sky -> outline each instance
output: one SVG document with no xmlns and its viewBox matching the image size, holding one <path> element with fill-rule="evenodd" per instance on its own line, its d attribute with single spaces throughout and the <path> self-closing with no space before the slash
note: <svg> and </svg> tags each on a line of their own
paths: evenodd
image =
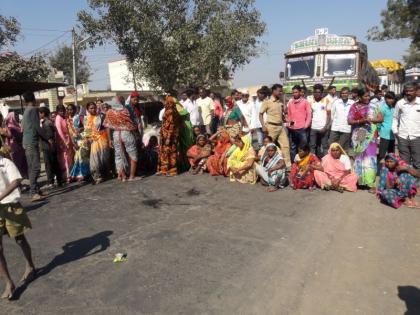
<svg viewBox="0 0 420 315">
<path fill-rule="evenodd" d="M 366 36 L 368 28 L 380 24 L 380 11 L 386 8 L 386 0 L 376 0 L 372 1 L 360 0 L 345 1 L 329 0 L 322 0 L 314 1 L 308 0 L 292 1 L 276 0 L 256 0 L 256 6 L 261 13 L 261 18 L 267 25 L 267 30 L 262 39 L 263 43 L 263 53 L 239 70 L 234 75 L 234 88 L 276 83 L 284 66 L 283 56 L 293 41 L 304 39 L 314 34 L 316 28 L 327 27 L 330 34 L 345 35 L 354 35 L 360 41 L 368 45 L 369 60 L 384 59 L 392 59 L 400 61 L 408 48 L 409 40 L 395 40 L 376 43 L 367 41 Z M 34 51 L 46 53 L 52 53 L 62 43 L 71 44 L 71 35 L 68 31 L 77 24 L 77 12 L 87 8 L 87 0 L 39 0 L 35 1 L 23 0 L 0 0 L 0 14 L 8 16 L 14 16 L 20 21 L 22 29 L 22 35 L 13 49 L 22 54 L 30 54 Z M 109 79 L 107 63 L 114 60 L 122 59 L 113 44 L 93 49 L 87 49 L 86 53 L 93 72 L 89 85 L 90 89 L 106 89 L 109 85 Z"/>
</svg>

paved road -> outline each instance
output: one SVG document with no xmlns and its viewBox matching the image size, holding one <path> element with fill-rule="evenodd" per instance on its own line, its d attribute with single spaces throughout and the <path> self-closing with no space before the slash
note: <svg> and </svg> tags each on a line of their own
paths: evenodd
<svg viewBox="0 0 420 315">
<path fill-rule="evenodd" d="M 72 191 L 52 196 L 47 204 L 28 208 L 35 229 L 28 234 L 41 275 L 21 295 L 18 302 L 1 302 L 1 314 L 312 314 L 416 314 L 420 314 L 420 211 L 406 209 L 396 210 L 380 205 L 374 197 L 365 192 L 341 194 L 333 192 L 313 192 L 285 190 L 270 195 L 260 186 L 245 186 L 206 176 L 183 175 L 177 178 L 152 177 L 133 183 L 108 182 L 98 186 L 73 187 Z M 5 248 L 11 271 L 16 280 L 23 271 L 24 264 L 15 245 L 7 238 Z M 117 252 L 127 252 L 129 261 L 118 264 L 111 262 Z"/>
</svg>

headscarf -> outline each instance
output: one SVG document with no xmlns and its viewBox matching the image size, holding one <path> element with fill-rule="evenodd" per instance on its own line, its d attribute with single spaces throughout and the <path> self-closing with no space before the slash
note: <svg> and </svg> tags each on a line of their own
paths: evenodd
<svg viewBox="0 0 420 315">
<path fill-rule="evenodd" d="M 20 131 L 21 129 L 20 125 L 16 119 L 15 113 L 13 112 L 9 112 L 6 117 L 5 121 L 7 128 Z"/>
<path fill-rule="evenodd" d="M 228 109 L 232 109 L 233 108 L 235 104 L 232 96 L 229 96 L 225 98 L 226 102 L 226 105 Z"/>
<path fill-rule="evenodd" d="M 130 98 L 139 97 L 140 97 L 140 94 L 136 91 L 132 91 L 130 95 Z"/>
<path fill-rule="evenodd" d="M 385 161 L 387 160 L 391 160 L 395 162 L 396 164 L 397 165 L 401 166 L 405 166 L 409 165 L 396 154 L 394 153 L 387 153 L 384 159 Z"/>
<path fill-rule="evenodd" d="M 268 156 L 268 153 L 267 149 L 271 147 L 272 147 L 275 149 L 275 153 L 268 163 L 265 166 L 265 168 L 269 169 L 276 165 L 281 159 L 282 161 L 282 156 L 278 153 L 278 149 L 275 143 L 269 143 L 265 148 L 265 150 L 261 160 L 263 165 L 265 161 L 265 160 Z"/>
<path fill-rule="evenodd" d="M 247 136 L 243 136 L 241 139 L 244 144 L 243 148 L 241 150 L 238 146 L 236 149 L 232 154 L 230 158 L 234 160 L 241 161 L 243 161 L 244 157 L 246 156 L 248 152 L 251 147 L 251 139 L 249 135 L 245 135 Z"/>
<path fill-rule="evenodd" d="M 347 156 L 347 153 L 346 152 L 339 143 L 331 143 L 328 153 L 331 153 L 331 150 L 335 149 L 339 149 L 340 150 L 342 154 Z"/>
</svg>

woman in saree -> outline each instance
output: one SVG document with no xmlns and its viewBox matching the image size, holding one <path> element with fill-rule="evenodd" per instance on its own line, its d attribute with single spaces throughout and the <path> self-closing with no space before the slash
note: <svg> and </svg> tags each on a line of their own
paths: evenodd
<svg viewBox="0 0 420 315">
<path fill-rule="evenodd" d="M 13 112 L 9 112 L 5 120 L 5 128 L 1 128 L 1 135 L 4 136 L 6 144 L 10 150 L 10 159 L 14 162 L 23 178 L 28 178 L 28 168 L 26 159 L 25 152 L 22 145 L 23 134 L 22 129 L 18 121 L 17 113 Z"/>
<path fill-rule="evenodd" d="M 257 179 L 255 167 L 255 152 L 251 144 L 251 137 L 248 135 L 241 137 L 238 134 L 234 139 L 234 141 L 236 148 L 230 156 L 227 163 L 228 170 L 230 177 L 230 181 L 234 182 L 235 181 L 245 184 L 255 184 Z"/>
<path fill-rule="evenodd" d="M 263 145 L 259 150 L 257 154 L 256 161 L 259 162 L 261 161 L 266 149 L 268 145 L 273 144 L 274 142 L 271 136 L 267 135 L 263 138 Z M 277 147 L 277 152 L 282 153 L 279 147 L 275 146 Z"/>
<path fill-rule="evenodd" d="M 182 118 L 177 109 L 176 105 L 176 101 L 172 96 L 167 96 L 165 100 L 165 109 L 160 134 L 160 142 L 161 140 L 158 170 L 157 175 L 176 176 L 178 173 L 178 156 L 180 132 L 183 122 Z"/>
<path fill-rule="evenodd" d="M 184 108 L 180 102 L 176 100 L 176 107 L 178 112 L 181 117 L 182 122 L 181 127 L 179 134 L 178 155 L 177 159 L 178 163 L 178 169 L 179 173 L 181 173 L 189 170 L 190 164 L 187 155 L 188 150 L 194 145 L 195 141 L 194 133 L 192 124 L 190 120 L 190 115 L 188 111 Z"/>
<path fill-rule="evenodd" d="M 225 130 L 221 130 L 214 135 L 208 140 L 215 144 L 213 156 L 212 154 L 208 159 L 207 164 L 207 168 L 209 172 L 212 176 L 217 176 L 219 175 L 228 176 L 227 165 L 227 161 L 226 152 L 231 148 L 231 143 L 229 133 Z"/>
<path fill-rule="evenodd" d="M 57 111 L 57 116 L 55 120 L 56 134 L 56 140 L 58 160 L 59 166 L 62 173 L 62 178 L 70 182 L 70 173 L 72 169 L 74 158 L 74 146 L 67 124 L 66 115 L 66 111 L 64 105 L 58 105 L 56 109 Z"/>
<path fill-rule="evenodd" d="M 70 136 L 74 145 L 75 150 L 74 161 L 73 166 L 70 173 L 70 181 L 83 181 L 87 180 L 90 176 L 89 159 L 90 156 L 88 143 L 82 138 L 82 134 L 84 130 L 83 121 L 85 118 L 78 113 L 75 105 L 71 104 L 67 106 L 67 124 Z"/>
<path fill-rule="evenodd" d="M 320 163 L 319 159 L 315 155 L 310 152 L 310 148 L 308 144 L 302 144 L 298 149 L 298 153 L 295 157 L 290 174 L 290 178 L 289 180 L 290 184 L 293 189 L 308 189 L 311 191 L 313 191 L 315 187 L 314 171 Z"/>
<path fill-rule="evenodd" d="M 188 150 L 187 155 L 189 162 L 191 166 L 190 170 L 194 175 L 199 174 L 203 174 L 207 169 L 207 164 L 208 158 L 211 154 L 211 147 L 208 141 L 207 136 L 203 135 L 197 136 L 196 144 L 194 145 Z"/>
<path fill-rule="evenodd" d="M 381 123 L 383 120 L 382 114 L 374 104 L 370 103 L 370 97 L 369 92 L 363 89 L 358 90 L 359 101 L 351 106 L 348 117 L 348 122 L 352 127 L 352 144 L 355 157 L 355 165 L 354 163 L 355 172 L 358 176 L 358 185 L 369 187 L 369 192 L 375 193 L 377 166 L 377 145 L 376 141 L 377 137 L 377 123 Z"/>
<path fill-rule="evenodd" d="M 233 97 L 229 96 L 231 97 L 226 97 L 226 106 L 227 108 L 224 114 L 224 127 L 228 132 L 231 138 L 235 138 L 237 135 L 241 135 L 242 127 L 248 127 L 245 118 L 244 118 L 240 109 L 235 103 Z"/>
<path fill-rule="evenodd" d="M 93 101 L 87 104 L 87 115 L 85 118 L 84 138 L 90 143 L 90 171 L 96 185 L 102 182 L 110 176 L 110 161 L 111 157 L 109 143 L 108 133 L 103 124 L 104 116 L 105 115 L 97 113 L 97 106 Z"/>
<path fill-rule="evenodd" d="M 269 143 L 271 144 L 267 144 L 263 155 L 261 159 L 261 164 L 256 166 L 256 171 L 259 177 L 261 182 L 264 186 L 269 186 L 268 192 L 272 192 L 276 191 L 280 188 L 284 188 L 287 179 L 286 176 L 286 165 L 282 155 L 278 148 L 274 143 Z"/>
<path fill-rule="evenodd" d="M 381 170 L 379 184 L 377 190 L 377 195 L 383 203 L 387 204 L 397 209 L 403 204 L 411 208 L 419 208 L 419 206 L 416 202 L 415 199 L 417 191 L 416 178 L 419 176 L 418 171 L 411 167 L 394 153 L 390 153 L 385 156 L 385 164 Z"/>
<path fill-rule="evenodd" d="M 124 104 L 124 98 L 117 96 L 107 103 L 112 108 L 107 111 L 106 116 L 104 121 L 104 125 L 107 129 L 109 142 L 109 148 L 114 148 L 115 158 L 115 165 L 118 175 L 118 180 L 125 182 L 127 179 L 127 174 L 129 174 L 128 181 L 134 181 L 136 173 L 138 161 L 139 161 L 137 144 L 138 134 L 138 125 L 136 119 L 133 115 L 131 109 Z"/>
<path fill-rule="evenodd" d="M 321 189 L 328 190 L 335 190 L 342 193 L 344 191 L 357 192 L 357 184 L 358 178 L 356 174 L 352 172 L 351 161 L 344 149 L 343 149 L 339 143 L 332 143 L 330 147 L 327 155 L 323 157 L 320 167 L 314 171 L 314 174 L 316 182 Z"/>
</svg>

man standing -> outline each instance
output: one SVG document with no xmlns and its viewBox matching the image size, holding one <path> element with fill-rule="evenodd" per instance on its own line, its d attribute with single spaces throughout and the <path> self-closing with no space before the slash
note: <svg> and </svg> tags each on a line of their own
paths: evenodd
<svg viewBox="0 0 420 315">
<path fill-rule="evenodd" d="M 200 88 L 199 91 L 199 97 L 196 101 L 201 117 L 200 126 L 202 130 L 202 132 L 205 132 L 210 135 L 211 133 L 211 121 L 214 113 L 213 102 L 211 98 L 207 96 L 207 92 L 204 88 Z"/>
<path fill-rule="evenodd" d="M 300 145 L 307 143 L 307 130 L 311 124 L 312 112 L 310 103 L 305 99 L 301 95 L 302 88 L 298 84 L 292 88 L 293 97 L 289 101 L 287 107 L 290 136 L 291 152 L 291 159 L 294 159 L 297 153 L 297 150 Z"/>
<path fill-rule="evenodd" d="M 47 188 L 53 188 L 55 181 L 54 177 L 56 177 L 58 186 L 62 186 L 63 182 L 62 174 L 59 168 L 56 149 L 54 145 L 50 145 L 46 140 L 40 139 L 40 149 L 42 152 L 48 184 Z M 54 125 L 49 118 L 50 112 L 47 107 L 40 107 L 39 110 L 40 124 L 43 129 L 48 137 L 54 139 L 55 135 L 55 129 Z"/>
<path fill-rule="evenodd" d="M 278 143 L 281 149 L 287 168 L 291 167 L 289 140 L 287 135 L 287 131 L 283 122 L 284 106 L 280 99 L 283 92 L 283 86 L 279 84 L 275 84 L 272 88 L 272 94 L 270 98 L 264 101 L 259 112 L 259 120 L 262 127 L 263 132 L 269 135 L 273 140 L 273 141 Z M 264 115 L 266 115 L 266 123 L 264 120 Z"/>
<path fill-rule="evenodd" d="M 253 135 L 255 127 L 254 125 L 255 109 L 254 103 L 250 100 L 249 95 L 250 97 L 248 90 L 244 90 L 240 92 L 242 96 L 241 100 L 237 101 L 236 103 L 240 110 L 247 124 L 247 127 L 243 127 L 242 131 L 246 133 L 250 132 Z"/>
<path fill-rule="evenodd" d="M 336 95 L 336 87 L 334 86 L 329 86 L 328 89 L 328 95 L 326 96 L 326 100 L 329 105 L 331 105 L 338 99 Z"/>
<path fill-rule="evenodd" d="M 196 103 L 193 99 L 194 94 L 192 90 L 185 90 L 181 95 L 181 103 L 185 109 L 189 112 L 190 118 L 190 120 L 193 126 L 199 126 L 200 124 L 200 115 L 198 107 Z"/>
<path fill-rule="evenodd" d="M 312 111 L 312 121 L 310 135 L 310 145 L 312 152 L 321 158 L 327 154 L 328 148 L 328 142 L 329 130 L 331 119 L 331 105 L 328 101 L 326 97 L 323 96 L 324 87 L 320 84 L 315 84 L 313 88 L 313 95 L 307 98 L 311 105 Z"/>
<path fill-rule="evenodd" d="M 38 110 L 36 106 L 34 92 L 26 92 L 22 95 L 26 104 L 26 108 L 24 112 L 22 121 L 23 129 L 23 145 L 28 165 L 30 188 L 30 192 L 32 196 L 32 202 L 43 200 L 46 197 L 41 196 L 37 180 L 40 173 L 40 154 L 39 143 L 40 139 L 49 142 L 50 145 L 54 145 L 51 136 L 47 135 L 41 127 Z"/>
<path fill-rule="evenodd" d="M 378 164 L 378 173 L 379 173 L 382 161 L 385 157 L 387 153 L 395 153 L 395 138 L 392 129 L 393 117 L 395 109 L 395 105 L 397 100 L 396 96 L 394 92 L 389 92 L 385 94 L 384 101 L 380 105 L 379 109 L 383 117 L 383 121 L 380 125 L 379 132 L 380 141 L 379 145 Z"/>
<path fill-rule="evenodd" d="M 404 87 L 404 98 L 397 102 L 394 113 L 393 118 L 392 130 L 398 139 L 398 148 L 400 155 L 400 157 L 408 163 L 413 165 L 415 169 L 420 169 L 420 98 L 415 96 L 418 88 L 415 83 L 407 83 Z"/>
<path fill-rule="evenodd" d="M 329 143 L 339 143 L 346 151 L 350 148 L 351 138 L 351 127 L 348 123 L 348 115 L 351 107 L 354 103 L 354 101 L 349 99 L 349 89 L 345 86 L 341 91 L 341 98 L 336 100 L 332 105 L 331 110 L 331 115 L 332 123 L 330 135 L 329 139 Z"/>
<path fill-rule="evenodd" d="M 254 123 L 255 131 L 256 137 L 257 135 L 258 146 L 262 148 L 263 144 L 264 133 L 262 129 L 262 125 L 259 118 L 259 114 L 263 103 L 267 98 L 267 96 L 263 90 L 259 89 L 257 92 L 257 97 L 255 103 L 255 109 L 254 113 L 255 115 L 253 119 Z M 262 120 L 265 122 L 266 118 Z"/>
</svg>

